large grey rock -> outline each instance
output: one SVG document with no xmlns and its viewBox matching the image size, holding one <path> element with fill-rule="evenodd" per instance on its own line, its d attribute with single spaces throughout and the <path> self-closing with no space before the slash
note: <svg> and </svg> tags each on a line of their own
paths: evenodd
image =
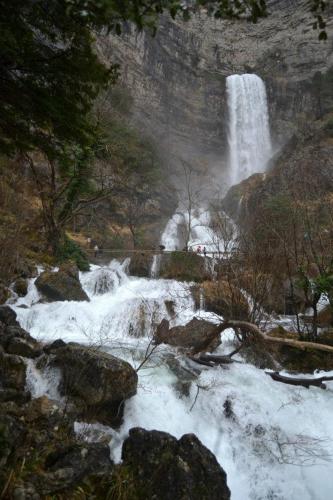
<svg viewBox="0 0 333 500">
<path fill-rule="evenodd" d="M 202 444 L 196 436 L 192 434 L 185 435 L 179 440 L 167 433 L 156 431 L 149 431 L 139 428 L 132 428 L 123 445 L 122 454 L 123 465 L 130 471 L 131 477 L 134 482 L 136 491 L 143 491 L 145 496 L 139 497 L 148 500 L 158 499 L 163 500 L 213 500 L 230 500 L 230 491 L 227 485 L 227 476 L 213 454 L 206 448 Z"/>
<path fill-rule="evenodd" d="M 155 344 L 164 343 L 174 346 L 193 349 L 195 352 L 206 351 L 211 351 L 217 348 L 220 343 L 219 326 L 215 324 L 202 319 L 194 318 L 186 325 L 169 328 L 169 322 L 165 319 L 159 324 L 154 335 Z"/>
<path fill-rule="evenodd" d="M 55 350 L 51 364 L 60 368 L 62 373 L 62 380 L 60 388 L 61 393 L 76 405 L 84 419 L 90 421 L 97 421 L 109 425 L 118 425 L 121 421 L 123 407 L 125 400 L 136 394 L 138 376 L 130 364 L 111 355 L 93 348 L 85 347 L 78 344 L 69 344 Z"/>
<path fill-rule="evenodd" d="M 60 268 L 58 272 L 42 272 L 35 282 L 35 284 L 39 292 L 49 301 L 89 301 L 88 296 L 82 288 L 79 278 L 78 270 L 73 266 L 69 265 L 65 265 Z"/>
</svg>

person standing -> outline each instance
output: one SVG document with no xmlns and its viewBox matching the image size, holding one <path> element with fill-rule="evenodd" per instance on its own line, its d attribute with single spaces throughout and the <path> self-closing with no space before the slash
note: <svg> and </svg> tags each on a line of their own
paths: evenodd
<svg viewBox="0 0 333 500">
<path fill-rule="evenodd" d="M 99 252 L 99 248 L 97 244 L 94 246 L 94 254 L 95 258 L 97 257 Z"/>
</svg>

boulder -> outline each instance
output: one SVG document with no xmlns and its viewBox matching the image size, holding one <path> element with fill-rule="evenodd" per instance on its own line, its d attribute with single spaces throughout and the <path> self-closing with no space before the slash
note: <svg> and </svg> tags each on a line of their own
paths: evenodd
<svg viewBox="0 0 333 500">
<path fill-rule="evenodd" d="M 24 297 L 27 293 L 28 289 L 28 285 L 26 279 L 22 278 L 18 278 L 15 282 L 13 287 L 15 292 L 16 292 L 19 297 Z"/>
<path fill-rule="evenodd" d="M 197 287 L 194 291 L 194 296 L 197 303 L 199 305 L 200 297 L 200 293 L 203 293 L 205 310 L 215 313 L 225 319 L 248 320 L 249 308 L 248 302 L 243 293 L 234 285 L 226 281 L 220 280 L 218 281 L 205 281 L 200 288 Z"/>
<path fill-rule="evenodd" d="M 35 284 L 39 292 L 50 302 L 55 301 L 89 301 L 89 298 L 83 289 L 79 280 L 79 273 L 77 267 L 71 263 L 67 263 L 60 267 L 59 271 L 53 272 L 46 271 L 40 274 L 40 276 L 36 279 Z"/>
<path fill-rule="evenodd" d="M 24 329 L 19 326 L 7 326 L 0 322 L 0 344 L 4 349 L 8 353 L 30 358 L 34 358 L 39 356 L 41 352 L 40 344 L 32 337 Z"/>
<path fill-rule="evenodd" d="M 169 321 L 165 319 L 159 324 L 154 335 L 154 340 L 156 344 L 164 343 L 174 346 L 192 349 L 196 352 L 205 351 L 212 351 L 217 348 L 220 343 L 220 338 L 219 333 L 220 327 L 215 324 L 199 318 L 193 318 L 190 322 L 185 325 L 169 328 Z"/>
<path fill-rule="evenodd" d="M 179 440 L 167 433 L 156 431 L 149 431 L 139 428 L 134 428 L 129 431 L 129 436 L 124 442 L 122 452 L 123 467 L 127 469 L 135 486 L 136 491 L 145 493 L 141 497 L 150 500 L 156 499 L 163 500 L 187 499 L 196 500 L 230 500 L 230 491 L 227 485 L 227 478 L 226 474 L 217 461 L 215 457 L 199 440 L 194 434 L 186 434 Z"/>
<path fill-rule="evenodd" d="M 39 345 L 36 341 L 30 341 L 23 338 L 15 337 L 8 342 L 7 351 L 8 353 L 17 355 L 22 356 L 28 358 L 35 358 L 39 356 L 42 352 Z"/>
<path fill-rule="evenodd" d="M 136 372 L 129 363 L 99 350 L 72 343 L 54 350 L 50 364 L 61 368 L 62 378 L 59 391 L 71 402 L 76 405 L 83 419 L 87 421 L 96 421 L 108 425 L 117 425 L 121 423 L 123 404 L 126 399 L 136 394 L 138 377 Z"/>
<path fill-rule="evenodd" d="M 0 306 L 0 322 L 4 323 L 7 326 L 19 326 L 19 324 L 16 319 L 17 316 L 15 312 L 8 306 Z"/>
<path fill-rule="evenodd" d="M 26 365 L 20 356 L 8 354 L 0 351 L 0 385 L 4 388 L 14 389 L 20 391 L 25 391 L 26 375 Z"/>
</svg>

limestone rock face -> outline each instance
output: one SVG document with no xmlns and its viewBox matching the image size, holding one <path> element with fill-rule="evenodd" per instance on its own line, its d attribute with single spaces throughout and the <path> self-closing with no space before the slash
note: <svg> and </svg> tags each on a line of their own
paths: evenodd
<svg viewBox="0 0 333 500">
<path fill-rule="evenodd" d="M 39 292 L 49 301 L 89 301 L 89 298 L 82 288 L 79 278 L 78 270 L 75 266 L 65 265 L 60 268 L 58 272 L 43 272 L 36 280 L 35 284 Z"/>
<path fill-rule="evenodd" d="M 53 358 L 50 363 L 60 368 L 62 373 L 62 380 L 60 389 L 61 393 L 74 403 L 85 420 L 101 422 L 107 425 L 115 425 L 120 424 L 124 400 L 136 394 L 138 376 L 130 364 L 109 354 L 77 344 L 68 344 L 64 347 L 60 347 L 54 351 Z"/>
<path fill-rule="evenodd" d="M 220 343 L 219 331 L 219 327 L 215 324 L 202 319 L 194 318 L 190 322 L 183 326 L 177 326 L 170 329 L 168 321 L 164 319 L 157 328 L 154 337 L 154 339 L 157 344 L 164 343 L 174 346 L 192 349 L 197 352 L 203 351 L 211 351 L 217 348 Z"/>
<path fill-rule="evenodd" d="M 181 20 L 173 20 L 167 15 L 162 18 L 155 38 L 146 33 L 139 33 L 133 28 L 127 28 L 121 37 L 108 35 L 100 39 L 99 43 L 105 59 L 121 62 L 121 84 L 128 88 L 133 98 L 133 120 L 154 138 L 170 159 L 170 154 L 197 164 L 204 158 L 211 164 L 218 163 L 219 172 L 226 168 L 227 152 L 227 127 L 228 117 L 225 78 L 234 73 L 256 73 L 266 82 L 273 143 L 279 145 L 288 141 L 297 129 L 325 112 L 327 105 L 322 78 L 333 65 L 333 55 L 330 44 L 318 41 L 318 32 L 312 30 L 313 17 L 305 0 L 281 1 L 268 0 L 269 16 L 255 23 L 215 20 L 202 12 L 186 23 Z M 330 4 L 325 11 L 325 19 L 332 18 L 332 8 Z"/>
<path fill-rule="evenodd" d="M 230 493 L 227 483 L 227 476 L 212 453 L 206 448 L 202 444 L 194 434 L 186 434 L 179 440 L 167 433 L 156 431 L 149 431 L 139 428 L 133 428 L 124 443 L 122 453 L 123 464 L 127 467 L 134 481 L 137 491 L 144 491 L 143 499 L 150 500 L 157 498 L 161 500 L 187 499 L 196 500 L 226 500 L 230 499 Z"/>
</svg>

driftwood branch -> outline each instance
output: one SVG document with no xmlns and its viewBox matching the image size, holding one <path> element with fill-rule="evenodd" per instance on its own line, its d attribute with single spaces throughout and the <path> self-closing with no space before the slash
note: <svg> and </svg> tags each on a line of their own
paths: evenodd
<svg viewBox="0 0 333 500">
<path fill-rule="evenodd" d="M 333 380 L 333 376 L 326 376 L 315 378 L 301 378 L 289 377 L 285 375 L 281 375 L 280 373 L 276 372 L 266 372 L 273 380 L 287 384 L 291 385 L 295 385 L 302 386 L 306 388 L 313 386 L 319 387 L 326 390 L 326 384 L 323 382 Z"/>
</svg>

